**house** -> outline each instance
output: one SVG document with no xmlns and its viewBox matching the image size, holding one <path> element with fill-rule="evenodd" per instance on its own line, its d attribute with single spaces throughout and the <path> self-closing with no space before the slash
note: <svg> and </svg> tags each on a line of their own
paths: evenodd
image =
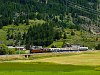
<svg viewBox="0 0 100 75">
<path fill-rule="evenodd" d="M 16 48 L 12 46 L 8 46 L 8 49 L 14 49 Z"/>
<path fill-rule="evenodd" d="M 22 50 L 26 50 L 24 46 L 18 46 L 12 47 L 14 46 L 8 46 L 8 49 L 13 49 Z"/>
<path fill-rule="evenodd" d="M 71 47 L 71 44 L 67 43 L 61 47 L 64 48 Z"/>
<path fill-rule="evenodd" d="M 33 46 L 29 49 L 42 49 L 44 47 L 40 46 Z"/>
<path fill-rule="evenodd" d="M 88 50 L 88 47 L 79 47 L 79 49 L 80 51 L 84 51 Z"/>
<path fill-rule="evenodd" d="M 47 5 L 48 1 L 49 0 L 38 0 L 42 3 L 46 3 Z"/>
<path fill-rule="evenodd" d="M 80 46 L 81 45 L 71 45 L 71 50 L 79 50 Z"/>
<path fill-rule="evenodd" d="M 26 50 L 25 47 L 21 46 L 16 46 L 15 49 L 20 50 Z"/>
</svg>

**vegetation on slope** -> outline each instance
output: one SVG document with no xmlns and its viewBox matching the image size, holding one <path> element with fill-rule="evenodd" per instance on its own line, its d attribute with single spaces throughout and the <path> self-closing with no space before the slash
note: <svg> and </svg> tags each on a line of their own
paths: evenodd
<svg viewBox="0 0 100 75">
<path fill-rule="evenodd" d="M 88 46 L 91 48 L 95 47 L 95 45 L 97 45 L 99 41 L 99 36 L 94 36 L 88 32 L 96 28 L 97 32 L 99 32 L 99 0 L 27 0 L 29 1 L 25 0 L 1 0 L 0 3 L 0 28 L 3 28 L 0 30 L 1 34 L 0 34 L 2 37 L 1 36 L 0 41 L 1 43 L 5 43 L 7 45 L 12 45 L 14 46 L 19 44 L 20 43 L 22 45 L 37 45 L 48 46 L 54 42 L 54 41 L 57 42 L 60 40 L 64 45 L 66 41 L 72 44 L 79 44 Z M 46 25 L 49 27 L 48 30 L 46 31 L 45 32 L 46 28 L 41 26 Z M 52 27 L 52 29 L 50 32 L 50 28 Z M 70 29 L 70 31 L 67 31 L 67 29 Z M 49 33 L 51 34 L 49 35 L 45 35 Z M 63 47 L 61 45 L 57 47 Z M 36 25 L 36 29 L 35 27 L 34 25 Z M 90 25 L 94 25 L 94 27 L 92 26 Z M 87 30 L 86 32 L 84 31 Z M 40 38 L 43 37 L 45 38 Z M 3 10 L 4 9 L 6 10 Z M 3 33 L 5 34 L 2 34 Z M 77 34 L 78 33 L 80 34 Z M 36 35 L 38 36 L 35 36 Z M 87 35 L 89 36 L 86 36 Z M 46 38 L 47 37 L 49 38 Z M 31 40 L 33 41 L 30 41 Z"/>
</svg>

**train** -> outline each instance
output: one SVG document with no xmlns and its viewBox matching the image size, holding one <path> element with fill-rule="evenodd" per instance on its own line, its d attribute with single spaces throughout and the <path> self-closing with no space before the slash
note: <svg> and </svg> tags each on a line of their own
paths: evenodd
<svg viewBox="0 0 100 75">
<path fill-rule="evenodd" d="M 43 49 L 45 48 L 39 49 L 40 48 L 36 49 L 32 49 L 31 48 L 30 53 L 43 53 L 52 52 L 48 49 Z"/>
<path fill-rule="evenodd" d="M 45 48 L 35 47 L 37 48 L 32 48 L 30 49 L 30 53 L 42 53 L 55 52 L 72 52 L 83 51 L 87 51 L 88 49 L 88 47 L 84 47 L 74 48 Z"/>
<path fill-rule="evenodd" d="M 42 53 L 51 52 L 49 48 L 43 48 L 40 46 L 34 46 L 30 48 L 30 53 Z"/>
</svg>

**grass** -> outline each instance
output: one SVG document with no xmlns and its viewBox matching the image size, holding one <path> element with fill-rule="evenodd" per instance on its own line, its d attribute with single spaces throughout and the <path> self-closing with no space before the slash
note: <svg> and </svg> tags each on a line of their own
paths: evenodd
<svg viewBox="0 0 100 75">
<path fill-rule="evenodd" d="M 97 53 L 93 52 L 95 53 L 81 53 L 74 55 L 69 56 L 65 55 L 67 56 L 54 57 L 41 59 L 36 60 L 36 62 L 52 62 L 62 64 L 67 64 L 80 65 L 95 65 L 93 66 L 98 65 L 100 65 L 100 52 L 95 52 Z"/>
<path fill-rule="evenodd" d="M 32 59 L 37 59 L 35 60 L 40 59 L 48 58 L 55 57 L 68 56 L 78 55 L 76 54 L 78 53 L 45 53 L 43 54 L 36 54 L 32 55 L 29 59 L 31 60 Z"/>
<path fill-rule="evenodd" d="M 86 66 L 72 65 L 63 65 L 59 64 L 47 63 L 41 62 L 43 63 L 39 62 L 34 63 L 30 62 L 32 63 L 0 63 L 0 75 L 32 75 L 30 74 L 39 75 L 81 75 L 79 74 L 84 75 L 99 75 L 100 73 L 100 71 L 95 70 L 95 69 L 97 66 L 96 67 L 92 66 Z"/>
<path fill-rule="evenodd" d="M 32 24 L 33 23 L 38 24 L 42 24 L 46 22 L 43 20 L 30 20 L 28 21 Z"/>
<path fill-rule="evenodd" d="M 50 46 L 54 45 L 59 48 L 61 48 L 63 44 L 63 41 L 55 41 L 49 46 L 47 47 L 52 47 Z"/>
<path fill-rule="evenodd" d="M 19 50 L 21 51 L 17 50 L 16 53 L 17 54 L 19 54 L 20 51 L 20 54 L 29 54 L 30 52 L 30 50 Z"/>
<path fill-rule="evenodd" d="M 99 75 L 100 73 L 100 72 L 91 71 L 93 72 L 89 71 L 88 72 L 82 71 L 78 71 L 80 72 L 0 72 L 0 75 Z"/>
<path fill-rule="evenodd" d="M 48 55 L 44 54 L 43 55 L 39 54 L 41 55 L 36 54 L 36 55 L 34 54 L 35 57 L 39 57 L 37 56 L 41 57 L 40 59 L 28 60 L 27 59 L 26 61 L 30 61 L 28 62 L 24 62 L 25 60 L 22 60 L 21 59 L 22 62 L 18 61 L 20 62 L 6 62 L 4 61 L 0 62 L 0 75 L 100 75 L 100 53 L 99 51 L 95 51 L 93 52 L 89 52 L 75 53 L 69 54 L 71 53 L 66 54 L 62 55 L 64 54 L 59 54 L 53 57 L 50 57 Z M 49 57 L 43 57 L 42 59 L 42 55 L 43 56 L 47 56 Z"/>
</svg>

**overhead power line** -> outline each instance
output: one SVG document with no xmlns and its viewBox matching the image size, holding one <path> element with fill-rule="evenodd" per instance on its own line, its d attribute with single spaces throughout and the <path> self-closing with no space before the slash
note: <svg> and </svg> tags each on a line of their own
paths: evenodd
<svg viewBox="0 0 100 75">
<path fill-rule="evenodd" d="M 68 0 L 66 0 L 67 2 L 66 1 L 67 6 L 72 7 L 76 9 L 80 10 L 89 14 L 92 14 L 97 16 L 100 15 L 100 11 L 94 10 L 96 9 L 91 9 L 78 4 Z"/>
<path fill-rule="evenodd" d="M 81 7 L 89 10 L 95 12 L 100 13 L 100 11 L 95 9 L 86 7 L 75 2 L 74 2 L 67 0 L 65 1 L 72 3 L 73 3 L 73 4 Z"/>
</svg>

